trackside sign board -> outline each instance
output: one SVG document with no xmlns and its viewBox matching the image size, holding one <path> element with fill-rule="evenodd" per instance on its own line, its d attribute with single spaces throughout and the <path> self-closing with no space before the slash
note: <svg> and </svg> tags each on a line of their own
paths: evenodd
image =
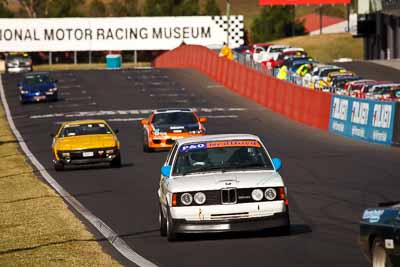
<svg viewBox="0 0 400 267">
<path fill-rule="evenodd" d="M 38 51 L 93 51 L 116 50 L 167 50 L 175 48 L 183 42 L 187 44 L 196 44 L 210 47 L 215 46 L 221 46 L 227 38 L 228 26 L 227 16 L 194 16 L 192 17 L 124 17 L 102 18 L 61 18 L 39 19 L 0 19 L 0 52 L 17 51 L 33 52 Z M 229 24 L 230 40 L 230 45 L 233 49 L 244 43 L 243 16 L 230 16 Z"/>
<path fill-rule="evenodd" d="M 356 139 L 374 143 L 388 144 L 389 145 L 397 142 L 395 128 L 399 119 L 395 109 L 397 109 L 396 102 L 389 102 L 360 99 L 343 96 L 333 96 L 331 105 L 330 126 L 329 131 L 335 133 Z"/>
</svg>

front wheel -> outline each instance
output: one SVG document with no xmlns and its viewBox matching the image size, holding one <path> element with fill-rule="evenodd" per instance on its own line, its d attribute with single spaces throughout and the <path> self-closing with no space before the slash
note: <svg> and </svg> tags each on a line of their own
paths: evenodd
<svg viewBox="0 0 400 267">
<path fill-rule="evenodd" d="M 148 140 L 144 142 L 143 147 L 143 151 L 147 153 L 153 152 L 153 149 L 149 147 L 148 142 Z"/>
<path fill-rule="evenodd" d="M 113 159 L 110 164 L 111 167 L 114 168 L 120 168 L 122 164 L 121 156 L 119 155 Z"/>
<path fill-rule="evenodd" d="M 375 267 L 393 267 L 393 266 L 390 261 L 389 257 L 385 249 L 383 241 L 379 239 L 375 239 L 372 246 L 372 266 Z"/>
<path fill-rule="evenodd" d="M 159 219 L 160 231 L 160 235 L 164 237 L 167 235 L 167 221 L 164 216 L 162 210 L 161 204 L 160 203 L 159 210 Z"/>
<path fill-rule="evenodd" d="M 23 99 L 21 95 L 20 94 L 19 99 L 21 104 L 26 104 L 27 102 Z"/>
<path fill-rule="evenodd" d="M 64 166 L 63 164 L 59 162 L 56 162 L 53 164 L 55 171 L 60 171 L 64 170 Z"/>
<path fill-rule="evenodd" d="M 166 220 L 166 224 L 167 240 L 171 242 L 176 241 L 177 238 L 172 219 L 168 211 L 168 215 Z"/>
</svg>

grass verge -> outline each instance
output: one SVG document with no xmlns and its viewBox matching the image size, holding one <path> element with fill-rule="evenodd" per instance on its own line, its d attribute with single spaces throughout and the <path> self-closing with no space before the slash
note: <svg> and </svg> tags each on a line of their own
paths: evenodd
<svg viewBox="0 0 400 267">
<path fill-rule="evenodd" d="M 334 59 L 343 58 L 362 59 L 363 55 L 363 43 L 362 38 L 354 38 L 348 33 L 341 33 L 337 34 L 328 34 L 309 36 L 310 35 L 282 39 L 273 41 L 272 43 L 287 44 L 296 47 L 301 47 L 305 49 L 313 58 L 321 62 L 332 62 Z"/>
<path fill-rule="evenodd" d="M 0 156 L 3 162 L 0 166 L 0 266 L 119 266 L 118 262 L 104 252 L 95 238 L 67 207 L 62 198 L 36 176 L 32 167 L 26 162 L 26 158 L 20 151 L 17 143 L 9 128 L 2 105 L 0 108 Z"/>
<path fill-rule="evenodd" d="M 106 69 L 106 65 L 104 63 L 100 63 L 84 64 L 78 63 L 80 64 L 58 64 L 46 65 L 48 64 L 40 65 L 35 65 L 34 67 L 34 71 L 50 71 L 69 70 L 81 70 L 102 69 Z M 122 68 L 126 68 L 145 67 L 149 67 L 151 66 L 150 62 L 139 62 L 137 63 L 124 63 L 122 64 Z"/>
</svg>

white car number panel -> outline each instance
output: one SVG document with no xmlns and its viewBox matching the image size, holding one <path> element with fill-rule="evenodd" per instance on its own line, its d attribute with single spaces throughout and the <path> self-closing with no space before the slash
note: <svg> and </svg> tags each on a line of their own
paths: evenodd
<svg viewBox="0 0 400 267">
<path fill-rule="evenodd" d="M 94 153 L 92 152 L 83 152 L 82 156 L 85 157 L 93 157 L 94 155 Z"/>
</svg>

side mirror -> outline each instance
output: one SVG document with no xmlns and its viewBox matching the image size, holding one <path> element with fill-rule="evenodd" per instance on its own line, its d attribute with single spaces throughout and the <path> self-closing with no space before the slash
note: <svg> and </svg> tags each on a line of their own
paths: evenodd
<svg viewBox="0 0 400 267">
<path fill-rule="evenodd" d="M 56 137 L 55 136 L 55 134 L 51 133 L 50 136 L 52 138 Z"/>
<path fill-rule="evenodd" d="M 17 87 L 20 87 L 18 88 L 22 87 L 22 82 L 18 82 L 17 85 Z"/>
<path fill-rule="evenodd" d="M 119 129 L 115 129 L 114 132 L 114 133 L 118 134 L 116 133 L 119 133 Z"/>
<path fill-rule="evenodd" d="M 276 171 L 279 171 L 282 167 L 282 161 L 278 158 L 272 158 L 272 162 Z"/>
<path fill-rule="evenodd" d="M 149 121 L 145 119 L 143 119 L 140 121 L 142 125 L 146 125 L 149 124 Z"/>
<path fill-rule="evenodd" d="M 161 173 L 163 176 L 168 178 L 169 177 L 170 177 L 171 170 L 171 166 L 167 165 L 163 166 L 161 169 Z"/>
<path fill-rule="evenodd" d="M 52 83 L 58 83 L 58 80 L 56 79 L 52 81 L 54 82 Z"/>
<path fill-rule="evenodd" d="M 205 117 L 200 117 L 199 119 L 200 123 L 205 123 L 209 120 Z"/>
</svg>

